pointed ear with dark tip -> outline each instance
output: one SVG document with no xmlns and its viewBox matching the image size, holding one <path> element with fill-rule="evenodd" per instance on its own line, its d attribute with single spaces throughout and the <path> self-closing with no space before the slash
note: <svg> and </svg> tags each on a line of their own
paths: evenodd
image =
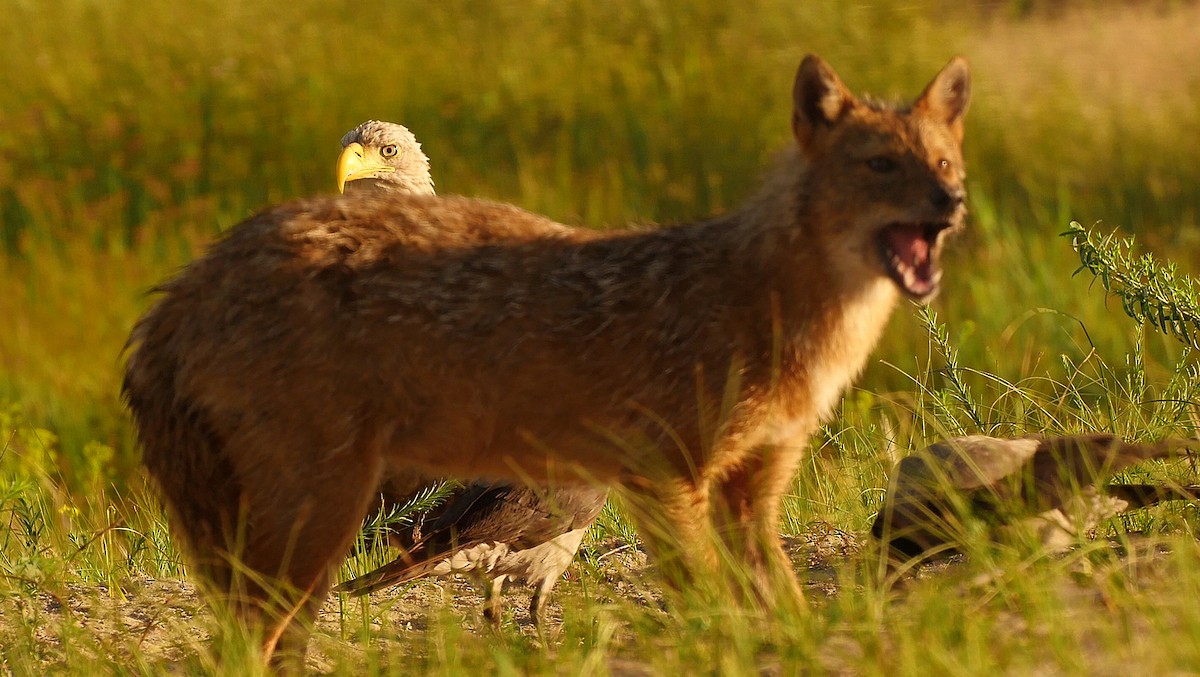
<svg viewBox="0 0 1200 677">
<path fill-rule="evenodd" d="M 971 89 L 970 70 L 967 60 L 961 56 L 956 56 L 943 68 L 917 99 L 913 106 L 914 110 L 941 122 L 947 125 L 961 144 L 963 136 L 963 119 L 969 105 Z"/>
<path fill-rule="evenodd" d="M 815 135 L 823 128 L 833 126 L 857 101 L 827 63 L 815 55 L 810 54 L 805 57 L 799 67 L 793 88 L 794 106 L 792 123 L 794 136 L 802 149 L 808 150 Z"/>
</svg>

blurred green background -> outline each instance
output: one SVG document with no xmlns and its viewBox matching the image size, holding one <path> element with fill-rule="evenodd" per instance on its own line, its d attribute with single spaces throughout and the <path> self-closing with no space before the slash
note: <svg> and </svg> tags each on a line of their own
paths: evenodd
<svg viewBox="0 0 1200 677">
<path fill-rule="evenodd" d="M 1189 270 L 1200 264 L 1200 67 L 1200 7 L 1191 2 L 798 2 L 794 0 L 585 2 L 572 0 L 480 1 L 241 2 L 233 0 L 0 0 L 5 38 L 0 44 L 0 416 L 6 427 L 42 429 L 42 437 L 10 437 L 6 465 L 47 458 L 66 487 L 88 473 L 120 486 L 136 466 L 136 451 L 118 392 L 122 345 L 152 286 L 197 254 L 217 234 L 271 202 L 334 190 L 333 166 L 342 133 L 368 117 L 402 122 L 424 142 L 439 190 L 508 201 L 572 224 L 601 227 L 696 218 L 728 209 L 750 193 L 775 152 L 789 143 L 790 92 L 795 69 L 805 52 L 819 53 L 858 92 L 912 98 L 956 52 L 971 59 L 975 81 L 967 134 L 971 228 L 947 253 L 947 283 L 935 306 L 960 352 L 959 362 L 1002 381 L 1049 382 L 1093 354 L 1119 364 L 1141 333 L 1083 277 L 1071 277 L 1079 261 L 1059 234 L 1072 219 L 1137 235 L 1140 243 Z M 852 402 L 901 397 L 914 390 L 912 373 L 934 359 L 925 327 L 910 308 L 902 308 Z M 1170 338 L 1144 337 L 1149 373 L 1167 373 L 1180 351 Z"/>
</svg>

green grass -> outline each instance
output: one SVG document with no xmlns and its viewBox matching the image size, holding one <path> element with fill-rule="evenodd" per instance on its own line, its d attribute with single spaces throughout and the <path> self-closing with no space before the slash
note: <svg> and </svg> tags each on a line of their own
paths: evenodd
<svg viewBox="0 0 1200 677">
<path fill-rule="evenodd" d="M 185 576 L 160 511 L 139 473 L 129 422 L 117 395 L 122 345 L 152 286 L 193 257 L 216 234 L 270 202 L 333 189 L 332 167 L 341 133 L 370 116 L 404 122 L 433 159 L 438 190 L 508 200 L 564 221 L 599 227 L 690 218 L 728 209 L 748 194 L 775 151 L 787 144 L 791 78 L 804 52 L 820 53 L 856 91 L 912 97 L 955 52 L 971 58 L 976 82 L 967 131 L 971 228 L 947 253 L 947 283 L 933 315 L 902 308 L 867 372 L 823 430 L 785 508 L 788 533 L 808 533 L 817 525 L 861 534 L 877 509 L 890 459 L 950 433 L 1109 430 L 1133 438 L 1196 434 L 1196 361 L 1178 341 L 1130 321 L 1085 271 L 1062 233 L 1072 220 L 1128 235 L 1184 272 L 1200 270 L 1200 147 L 1200 10 L 1195 3 L 1097 3 L 1086 11 L 1052 12 L 1041 3 L 1011 2 L 964 9 L 945 1 L 838 3 L 627 2 L 270 3 L 61 0 L 0 0 L 8 31 L 0 53 L 0 328 L 0 673 L 158 672 L 161 657 L 188 657 L 190 671 L 241 674 L 251 654 L 233 637 L 215 651 L 196 630 L 222 626 L 195 602 L 145 601 L 146 580 Z M 494 638 L 466 630 L 452 610 L 432 610 L 423 632 L 391 625 L 387 611 L 349 606 L 313 643 L 337 670 L 392 666 L 403 655 L 429 673 L 619 673 L 622 666 L 739 674 L 773 667 L 882 674 L 1027 672 L 1050 664 L 1067 673 L 1115 671 L 1122 660 L 1142 660 L 1151 672 L 1184 671 L 1200 663 L 1196 508 L 1172 506 L 1105 526 L 1104 534 L 1134 548 L 1127 533 L 1145 531 L 1167 540 L 1171 555 L 1115 558 L 1107 547 L 1088 546 L 1058 561 L 988 544 L 959 569 L 898 588 L 874 578 L 871 553 L 846 558 L 826 571 L 842 593 L 817 597 L 804 617 L 760 618 L 718 606 L 681 617 L 641 607 L 587 564 L 565 590 L 563 631 L 549 646 L 510 627 Z M 619 512 L 602 518 L 594 543 L 631 534 Z M 1171 465 L 1143 472 L 1186 481 L 1191 469 Z"/>
</svg>

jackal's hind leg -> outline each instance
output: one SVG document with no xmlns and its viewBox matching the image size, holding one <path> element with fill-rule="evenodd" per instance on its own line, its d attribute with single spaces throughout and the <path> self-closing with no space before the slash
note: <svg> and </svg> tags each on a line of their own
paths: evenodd
<svg viewBox="0 0 1200 677">
<path fill-rule="evenodd" d="M 316 460 L 299 473 L 277 468 L 263 468 L 261 476 L 243 477 L 243 537 L 235 552 L 234 565 L 243 575 L 235 608 L 246 621 L 260 625 L 264 633 L 263 656 L 287 673 L 302 668 L 310 628 L 328 593 L 336 567 L 341 563 L 364 517 L 379 481 L 379 464 L 313 451 L 309 457 Z"/>
</svg>

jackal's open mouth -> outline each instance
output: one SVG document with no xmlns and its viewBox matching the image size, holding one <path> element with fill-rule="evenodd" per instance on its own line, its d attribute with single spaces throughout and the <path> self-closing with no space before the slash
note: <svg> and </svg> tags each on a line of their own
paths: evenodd
<svg viewBox="0 0 1200 677">
<path fill-rule="evenodd" d="M 937 259 L 936 244 L 939 233 L 951 226 L 947 223 L 932 223 L 894 223 L 883 228 L 878 237 L 880 255 L 889 275 L 907 295 L 917 300 L 926 299 L 936 292 L 942 273 Z"/>
</svg>

